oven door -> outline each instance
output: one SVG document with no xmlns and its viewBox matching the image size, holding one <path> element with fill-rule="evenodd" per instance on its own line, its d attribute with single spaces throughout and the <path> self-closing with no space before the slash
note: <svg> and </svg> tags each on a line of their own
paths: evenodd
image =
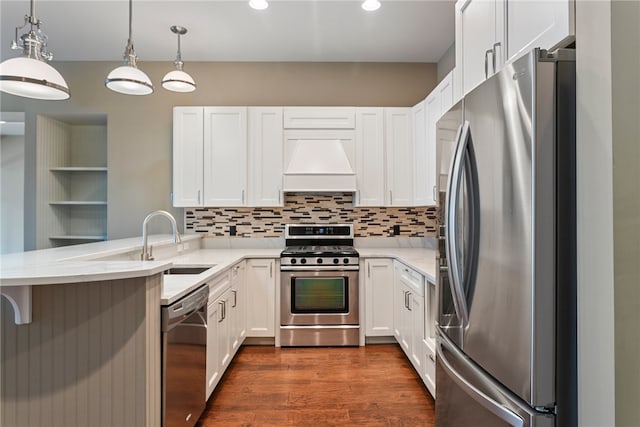
<svg viewBox="0 0 640 427">
<path fill-rule="evenodd" d="M 281 325 L 359 325 L 358 302 L 358 271 L 281 271 Z"/>
</svg>

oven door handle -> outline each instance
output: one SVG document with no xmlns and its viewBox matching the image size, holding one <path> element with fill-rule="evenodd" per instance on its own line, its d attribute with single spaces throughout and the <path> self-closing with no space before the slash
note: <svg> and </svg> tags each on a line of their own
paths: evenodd
<svg viewBox="0 0 640 427">
<path fill-rule="evenodd" d="M 345 272 L 359 271 L 359 266 L 354 265 L 352 266 L 342 266 L 338 267 L 334 266 L 281 266 L 280 271 L 285 272 L 312 272 L 316 271 L 321 272 L 340 272 L 347 271 Z"/>
</svg>

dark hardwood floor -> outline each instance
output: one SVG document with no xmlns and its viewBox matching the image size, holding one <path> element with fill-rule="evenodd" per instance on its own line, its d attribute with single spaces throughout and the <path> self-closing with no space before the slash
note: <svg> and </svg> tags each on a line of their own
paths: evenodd
<svg viewBox="0 0 640 427">
<path fill-rule="evenodd" d="M 434 401 L 400 348 L 394 344 L 379 344 L 362 347 L 318 348 L 277 348 L 269 346 L 246 346 L 241 348 L 210 399 L 203 415 L 196 427 L 231 426 L 434 426 L 435 408 Z"/>
</svg>

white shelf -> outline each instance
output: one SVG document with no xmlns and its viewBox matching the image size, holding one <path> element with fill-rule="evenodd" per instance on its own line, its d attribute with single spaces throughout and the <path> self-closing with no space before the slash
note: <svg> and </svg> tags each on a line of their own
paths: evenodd
<svg viewBox="0 0 640 427">
<path fill-rule="evenodd" d="M 54 236 L 49 236 L 49 239 L 54 240 L 77 240 L 98 241 L 103 241 L 107 240 L 107 237 L 102 235 L 58 235 Z"/>
<path fill-rule="evenodd" d="M 55 172 L 107 172 L 109 168 L 105 167 L 53 167 L 55 168 L 50 168 L 50 171 Z"/>
<path fill-rule="evenodd" d="M 79 206 L 106 206 L 108 202 L 106 201 L 52 201 L 54 202 L 49 202 L 50 205 L 58 205 Z"/>
</svg>

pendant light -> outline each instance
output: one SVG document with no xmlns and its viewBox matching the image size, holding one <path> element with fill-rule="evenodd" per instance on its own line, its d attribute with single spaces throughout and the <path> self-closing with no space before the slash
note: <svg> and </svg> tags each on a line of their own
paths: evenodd
<svg viewBox="0 0 640 427">
<path fill-rule="evenodd" d="M 379 0 L 366 0 L 362 3 L 361 7 L 366 11 L 374 11 L 378 10 L 381 6 L 381 4 Z"/>
<path fill-rule="evenodd" d="M 105 80 L 106 87 L 116 92 L 131 95 L 146 95 L 153 93 L 153 86 L 151 80 L 142 70 L 138 69 L 136 63 L 137 59 L 132 40 L 132 0 L 129 0 L 129 38 L 125 49 L 123 65 L 118 67 L 111 71 Z"/>
<path fill-rule="evenodd" d="M 183 66 L 184 64 L 181 58 L 181 52 L 180 37 L 187 33 L 187 29 L 180 26 L 172 26 L 170 28 L 173 33 L 177 35 L 178 39 L 178 47 L 176 60 L 173 63 L 176 69 L 166 74 L 162 81 L 162 85 L 165 89 L 176 92 L 191 92 L 195 90 L 196 86 L 192 77 L 187 73 L 183 71 Z"/>
<path fill-rule="evenodd" d="M 19 96 L 30 98 L 46 100 L 64 100 L 70 97 L 68 85 L 60 73 L 45 61 L 53 59 L 53 54 L 47 50 L 47 37 L 40 29 L 41 21 L 35 17 L 34 0 L 30 0 L 30 15 L 25 16 L 24 26 L 15 28 L 15 36 L 11 48 L 15 50 L 23 50 L 23 56 L 9 59 L 0 63 L 0 91 Z M 28 25 L 30 26 L 30 30 L 18 38 L 18 32 Z"/>
</svg>

